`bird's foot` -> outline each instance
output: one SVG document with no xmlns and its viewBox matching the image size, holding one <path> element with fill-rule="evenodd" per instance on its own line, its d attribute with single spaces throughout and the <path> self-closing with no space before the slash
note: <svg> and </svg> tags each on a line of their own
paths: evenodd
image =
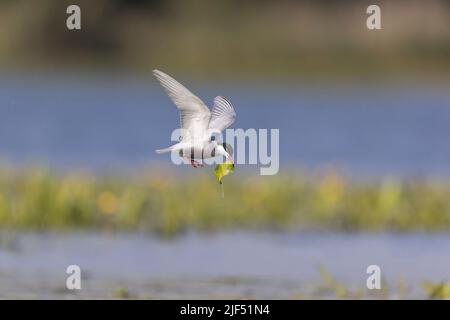
<svg viewBox="0 0 450 320">
<path fill-rule="evenodd" d="M 199 163 L 198 161 L 192 160 L 190 162 L 192 166 L 192 167 L 196 168 L 201 167 L 203 167 L 203 164 Z"/>
</svg>

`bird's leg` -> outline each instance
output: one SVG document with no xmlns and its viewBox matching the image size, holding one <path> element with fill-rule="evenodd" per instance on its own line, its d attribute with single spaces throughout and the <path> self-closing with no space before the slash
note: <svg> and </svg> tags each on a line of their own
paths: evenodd
<svg viewBox="0 0 450 320">
<path fill-rule="evenodd" d="M 203 167 L 203 166 L 204 165 L 199 162 L 192 159 L 191 160 L 190 164 L 191 162 L 191 164 L 194 168 Z"/>
<path fill-rule="evenodd" d="M 190 162 L 192 167 L 197 168 L 198 167 L 195 160 L 193 160 L 192 158 Z"/>
<path fill-rule="evenodd" d="M 199 162 L 193 159 L 187 157 L 183 157 L 183 159 L 186 164 L 190 164 L 191 166 L 195 168 L 202 167 L 204 167 L 202 166 L 204 165 Z"/>
</svg>

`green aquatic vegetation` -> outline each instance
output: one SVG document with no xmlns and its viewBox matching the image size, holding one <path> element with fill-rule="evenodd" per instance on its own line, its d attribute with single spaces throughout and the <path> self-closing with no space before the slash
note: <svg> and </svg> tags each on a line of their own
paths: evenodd
<svg viewBox="0 0 450 320">
<path fill-rule="evenodd" d="M 332 276 L 330 272 L 323 267 L 319 267 L 318 270 L 321 276 L 324 285 L 325 286 L 321 289 L 328 290 L 336 296 L 336 298 L 341 299 L 345 299 L 350 297 L 350 290 L 342 283 L 338 281 Z"/>
<path fill-rule="evenodd" d="M 222 183 L 222 178 L 230 173 L 234 172 L 234 164 L 230 161 L 222 163 L 216 165 L 215 170 L 215 175 L 218 180 L 221 185 Z"/>
<path fill-rule="evenodd" d="M 448 282 L 440 282 L 436 283 L 430 282 L 425 282 L 423 285 L 424 288 L 428 298 L 431 299 L 450 299 L 450 283 Z"/>
<path fill-rule="evenodd" d="M 334 172 L 316 175 L 304 175 L 294 171 L 279 176 L 251 176 L 244 174 L 228 177 L 226 185 L 226 198 L 222 198 L 217 190 L 217 183 L 210 173 L 197 171 L 193 174 L 173 174 L 169 169 L 147 170 L 134 174 L 97 175 L 87 172 L 72 172 L 58 173 L 42 168 L 14 169 L 0 168 L 0 227 L 7 229 L 81 229 L 90 228 L 152 231 L 168 237 L 186 230 L 216 230 L 237 228 L 256 229 L 278 229 L 287 230 L 310 229 L 382 231 L 407 231 L 412 230 L 427 231 L 450 230 L 450 181 L 437 181 L 424 179 L 404 181 L 390 177 L 376 181 L 352 181 Z"/>
<path fill-rule="evenodd" d="M 136 298 L 135 296 L 131 294 L 127 288 L 121 287 L 117 287 L 112 294 L 112 297 L 116 299 L 131 299 Z"/>
</svg>

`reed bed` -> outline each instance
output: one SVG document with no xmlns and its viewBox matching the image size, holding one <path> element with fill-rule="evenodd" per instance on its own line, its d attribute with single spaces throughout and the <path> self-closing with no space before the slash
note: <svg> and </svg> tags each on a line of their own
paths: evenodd
<svg viewBox="0 0 450 320">
<path fill-rule="evenodd" d="M 11 229 L 114 229 L 147 231 L 169 236 L 192 230 L 202 231 L 232 229 L 260 229 L 279 230 L 320 229 L 340 231 L 437 231 L 450 229 L 450 182 L 425 179 L 401 180 L 390 177 L 376 181 L 352 181 L 335 172 L 313 175 L 306 175 L 294 172 L 271 177 L 242 175 L 234 174 L 224 180 L 225 195 L 222 199 L 220 187 L 212 174 L 200 171 L 190 174 L 175 174 L 169 170 L 145 170 L 136 174 L 123 174 L 97 175 L 87 172 L 71 172 L 59 173 L 43 168 L 16 169 L 4 168 L 0 170 L 0 227 Z"/>
</svg>

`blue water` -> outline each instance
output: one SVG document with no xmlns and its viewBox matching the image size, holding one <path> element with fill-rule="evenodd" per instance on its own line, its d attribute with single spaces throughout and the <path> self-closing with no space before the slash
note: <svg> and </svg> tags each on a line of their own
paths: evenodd
<svg viewBox="0 0 450 320">
<path fill-rule="evenodd" d="M 303 82 L 282 84 L 258 83 L 225 83 L 207 84 L 180 77 L 181 81 L 208 104 L 219 94 L 227 97 L 234 103 L 237 113 L 235 128 L 279 128 L 281 172 L 291 167 L 307 170 L 335 166 L 356 175 L 380 175 L 391 174 L 405 176 L 430 175 L 450 175 L 450 91 L 443 87 L 418 85 L 405 86 L 371 85 L 308 85 Z M 154 150 L 171 144 L 170 137 L 172 130 L 178 127 L 178 115 L 175 107 L 151 76 L 138 78 L 114 75 L 93 78 L 85 75 L 81 77 L 0 75 L 0 157 L 16 163 L 31 163 L 38 161 L 61 167 L 133 168 L 158 162 L 170 164 L 168 155 L 156 155 Z"/>
<path fill-rule="evenodd" d="M 112 298 L 117 287 L 121 287 L 140 298 L 238 298 L 249 297 L 270 299 L 304 297 L 322 298 L 327 297 L 336 298 L 335 293 L 321 290 L 325 283 L 319 272 L 319 267 L 325 268 L 335 279 L 353 292 L 360 290 L 365 298 L 376 297 L 376 293 L 366 288 L 367 275 L 366 270 L 369 265 L 379 265 L 383 280 L 382 289 L 388 290 L 386 298 L 423 298 L 428 296 L 422 285 L 426 281 L 437 283 L 450 280 L 450 257 L 448 250 L 450 239 L 449 234 L 391 234 L 277 233 L 228 232 L 215 234 L 188 234 L 170 241 L 140 234 L 121 234 L 87 233 L 57 234 L 13 233 L 0 236 L 0 298 Z M 82 290 L 73 292 L 65 288 L 67 266 L 76 264 L 81 268 Z M 398 287 L 399 280 L 406 285 L 401 291 Z"/>
</svg>

